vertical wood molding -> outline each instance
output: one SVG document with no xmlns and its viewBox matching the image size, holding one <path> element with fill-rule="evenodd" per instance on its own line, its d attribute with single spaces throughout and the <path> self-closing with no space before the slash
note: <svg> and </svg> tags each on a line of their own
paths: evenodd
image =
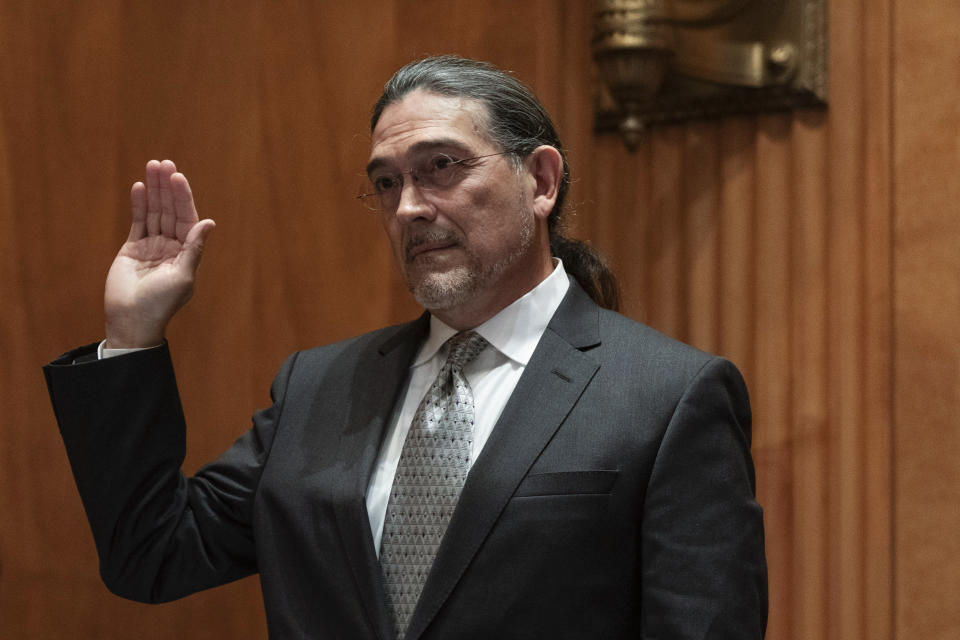
<svg viewBox="0 0 960 640">
<path fill-rule="evenodd" d="M 891 61 L 894 53 L 892 5 L 894 0 L 873 0 L 865 4 L 863 61 L 871 71 L 863 74 L 865 101 L 864 171 L 865 197 L 863 236 L 867 239 L 864 249 L 864 338 L 866 349 L 864 364 L 864 454 L 865 512 L 863 541 L 865 558 L 864 629 L 867 639 L 890 640 L 895 637 L 893 602 L 896 587 L 893 565 L 894 546 L 893 465 L 894 400 L 891 393 L 894 377 L 892 334 L 894 267 L 891 245 L 891 233 L 894 217 L 893 185 L 894 163 L 892 140 L 894 130 Z"/>
<path fill-rule="evenodd" d="M 791 413 L 793 369 L 790 314 L 792 299 L 790 261 L 792 251 L 790 232 L 793 209 L 790 115 L 762 115 L 757 119 L 756 146 L 755 218 L 756 241 L 754 246 L 756 301 L 754 377 L 751 384 L 755 420 L 754 447 L 758 469 L 760 501 L 769 511 L 766 519 L 767 539 L 775 541 L 793 538 L 796 529 L 792 517 L 792 490 L 793 458 Z M 791 592 L 776 581 L 770 587 L 770 615 L 767 634 L 772 638 L 788 637 L 794 627 Z M 793 571 L 791 546 L 776 543 L 767 545 L 767 555 L 770 571 L 774 576 L 790 576 Z"/>
<path fill-rule="evenodd" d="M 686 204 L 688 214 L 684 242 L 687 280 L 686 284 L 688 315 L 688 339 L 715 353 L 719 347 L 719 324 L 718 320 L 720 257 L 719 230 L 713 218 L 719 207 L 720 185 L 716 178 L 719 172 L 719 122 L 694 123 L 686 132 L 683 154 L 688 158 L 698 158 L 697 162 L 686 166 L 683 175 L 683 189 L 689 195 Z"/>
<path fill-rule="evenodd" d="M 721 122 L 722 133 L 720 142 L 721 164 L 719 176 L 720 186 L 720 210 L 716 213 L 721 245 L 719 322 L 721 327 L 719 351 L 737 363 L 748 380 L 755 379 L 755 331 L 754 310 L 756 306 L 756 273 L 753 267 L 755 235 L 754 220 L 756 205 L 753 195 L 756 178 L 756 150 L 753 143 L 756 118 L 735 118 Z"/>
<path fill-rule="evenodd" d="M 686 337 L 687 315 L 683 310 L 686 294 L 686 278 L 683 272 L 684 256 L 685 193 L 683 189 L 684 163 L 684 131 L 679 128 L 665 128 L 650 132 L 651 162 L 649 166 L 651 185 L 651 201 L 642 219 L 645 223 L 645 254 L 647 258 L 645 298 L 649 322 L 676 336 Z"/>
<path fill-rule="evenodd" d="M 829 379 L 825 374 L 828 350 L 826 318 L 827 314 L 827 249 L 828 181 L 826 118 L 819 114 L 806 113 L 794 120 L 796 213 L 792 231 L 795 242 L 791 267 L 794 288 L 791 315 L 795 329 L 792 338 L 794 380 L 792 417 L 794 449 L 793 522 L 803 529 L 803 535 L 797 536 L 793 551 L 793 571 L 789 585 L 783 585 L 794 595 L 794 637 L 799 639 L 825 637 L 829 596 L 826 588 L 829 572 L 828 553 L 830 528 L 828 471 L 829 423 L 828 403 Z"/>
<path fill-rule="evenodd" d="M 862 7 L 859 3 L 832 3 L 831 69 L 834 80 L 828 125 L 830 176 L 828 193 L 827 256 L 828 282 L 828 357 L 826 374 L 829 378 L 828 407 L 830 418 L 828 458 L 831 489 L 829 508 L 832 543 L 829 550 L 830 582 L 829 617 L 832 635 L 838 639 L 862 637 L 863 593 L 866 587 L 863 581 L 863 473 L 862 444 L 864 431 L 862 385 L 863 375 L 862 296 L 864 177 L 865 100 L 861 80 L 865 62 L 863 58 Z"/>
</svg>

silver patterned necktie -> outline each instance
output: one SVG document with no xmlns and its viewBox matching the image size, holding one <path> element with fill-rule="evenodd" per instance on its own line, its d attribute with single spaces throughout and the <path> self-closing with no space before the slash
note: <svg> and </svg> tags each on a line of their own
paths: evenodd
<svg viewBox="0 0 960 640">
<path fill-rule="evenodd" d="M 463 373 L 463 367 L 475 358 L 488 344 L 483 337 L 471 331 L 457 334 L 447 341 L 448 353 L 447 360 L 419 405 L 404 443 L 389 498 L 381 545 L 380 561 L 398 640 L 402 640 L 468 473 L 473 440 L 474 410 L 473 393 Z"/>
</svg>

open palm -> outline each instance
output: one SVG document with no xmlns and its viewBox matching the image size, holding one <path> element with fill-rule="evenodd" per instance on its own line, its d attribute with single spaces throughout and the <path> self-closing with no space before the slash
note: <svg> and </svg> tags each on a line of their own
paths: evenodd
<svg viewBox="0 0 960 640">
<path fill-rule="evenodd" d="M 215 223 L 211 220 L 199 220 L 188 181 L 185 176 L 177 172 L 173 162 L 152 160 L 147 164 L 145 182 L 136 182 L 131 189 L 132 221 L 129 235 L 110 268 L 105 289 L 105 309 L 108 347 L 139 347 L 156 345 L 162 340 L 166 326 L 172 317 L 190 298 L 204 244 Z"/>
</svg>

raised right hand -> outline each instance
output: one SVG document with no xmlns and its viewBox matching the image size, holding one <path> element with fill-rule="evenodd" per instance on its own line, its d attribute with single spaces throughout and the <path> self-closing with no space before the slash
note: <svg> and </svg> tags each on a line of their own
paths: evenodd
<svg viewBox="0 0 960 640">
<path fill-rule="evenodd" d="M 110 348 L 143 347 L 154 346 L 162 342 L 166 327 L 172 317 L 191 298 L 196 273 L 206 239 L 216 224 L 210 219 L 199 220 L 188 181 L 185 176 L 177 172 L 174 162 L 152 160 L 146 164 L 145 182 L 136 182 L 131 189 L 132 211 L 132 225 L 126 242 L 121 248 L 108 273 L 105 290 L 106 346 Z"/>
</svg>

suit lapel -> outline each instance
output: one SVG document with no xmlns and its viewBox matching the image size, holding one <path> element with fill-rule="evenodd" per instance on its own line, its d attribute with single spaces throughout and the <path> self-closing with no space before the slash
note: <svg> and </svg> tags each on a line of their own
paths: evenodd
<svg viewBox="0 0 960 640">
<path fill-rule="evenodd" d="M 428 315 L 424 314 L 419 320 L 404 327 L 358 363 L 357 369 L 366 375 L 350 391 L 352 400 L 338 447 L 337 459 L 348 462 L 350 471 L 336 478 L 334 508 L 341 541 L 368 617 L 378 636 L 385 640 L 393 637 L 392 625 L 372 537 L 365 499 L 368 485 L 380 447 L 408 373 L 410 363 L 429 326 Z"/>
<path fill-rule="evenodd" d="M 571 288 L 540 341 L 490 437 L 470 473 L 407 631 L 407 640 L 414 640 L 420 636 L 453 590 L 523 478 L 573 407 L 599 367 L 599 363 L 582 351 L 599 343 L 598 308 L 576 283 L 572 283 Z"/>
</svg>

